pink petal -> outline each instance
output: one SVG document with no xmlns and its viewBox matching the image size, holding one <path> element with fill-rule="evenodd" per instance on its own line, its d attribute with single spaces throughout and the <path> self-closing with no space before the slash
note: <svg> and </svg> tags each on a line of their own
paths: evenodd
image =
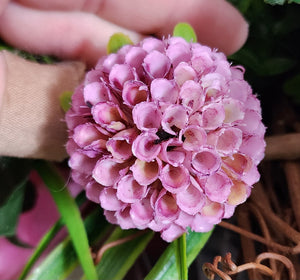
<svg viewBox="0 0 300 280">
<path fill-rule="evenodd" d="M 216 202 L 212 202 L 208 200 L 207 199 L 206 204 L 203 208 L 202 207 L 201 214 L 205 220 L 209 223 L 214 224 L 218 224 L 224 216 L 224 204 L 221 204 Z"/>
<path fill-rule="evenodd" d="M 264 152 L 266 144 L 263 138 L 259 136 L 254 135 L 252 136 L 245 136 L 243 139 L 243 141 L 240 148 L 240 152 L 241 152 L 252 158 L 252 159 L 256 165 L 257 164 L 261 161 L 264 156 Z"/>
<path fill-rule="evenodd" d="M 104 188 L 104 187 L 99 184 L 95 182 L 91 182 L 87 184 L 85 188 L 86 193 L 86 197 L 90 200 L 96 203 L 100 203 L 99 197 L 101 192 Z"/>
<path fill-rule="evenodd" d="M 136 159 L 135 163 L 129 168 L 132 172 L 134 178 L 138 183 L 142 185 L 146 185 L 146 186 L 152 183 L 157 179 L 160 172 L 161 166 L 161 161 L 157 158 L 150 162 L 142 161 L 143 160 Z"/>
<path fill-rule="evenodd" d="M 242 143 L 242 132 L 240 129 L 232 127 L 228 127 L 230 128 L 222 128 L 219 132 L 218 130 L 217 137 L 216 148 L 218 152 L 225 156 L 226 155 L 231 155 L 237 152 L 239 149 Z"/>
<path fill-rule="evenodd" d="M 167 164 L 161 171 L 160 177 L 162 184 L 164 188 L 172 193 L 178 193 L 183 190 L 187 188 L 190 182 L 190 178 L 188 170 L 183 166 L 178 166 L 176 167 L 169 164 Z"/>
<path fill-rule="evenodd" d="M 150 204 L 150 202 L 149 198 L 145 198 L 136 202 L 131 205 L 130 214 L 132 219 L 134 223 L 138 228 L 146 226 L 149 222 L 150 223 L 153 218 L 153 210 Z"/>
<path fill-rule="evenodd" d="M 194 216 L 192 215 L 190 215 L 183 211 L 179 211 L 179 213 L 178 217 L 175 221 L 175 223 L 183 228 L 185 228 L 190 227 L 194 219 Z"/>
<path fill-rule="evenodd" d="M 168 228 L 163 230 L 161 234 L 161 238 L 168 242 L 172 242 L 173 241 L 179 237 L 184 233 L 186 232 L 186 230 L 178 225 L 174 224 L 171 224 Z"/>
<path fill-rule="evenodd" d="M 100 102 L 112 101 L 111 94 L 108 87 L 102 82 L 93 82 L 84 86 L 84 88 L 83 93 L 85 102 L 88 104 L 94 105 Z"/>
<path fill-rule="evenodd" d="M 166 54 L 169 58 L 174 68 L 181 62 L 186 62 L 190 61 L 191 57 L 191 54 L 190 45 L 185 42 L 176 42 L 178 43 L 173 43 L 167 47 Z"/>
<path fill-rule="evenodd" d="M 186 152 L 183 148 L 182 146 L 182 142 L 177 139 L 173 138 L 172 138 L 167 141 L 164 141 L 161 146 L 161 151 L 159 157 L 164 161 L 174 166 L 177 166 L 182 165 L 186 157 Z"/>
<path fill-rule="evenodd" d="M 225 112 L 225 116 L 224 123 L 231 123 L 243 119 L 245 115 L 244 109 L 242 103 L 234 99 L 228 98 L 222 100 Z"/>
<path fill-rule="evenodd" d="M 206 175 L 211 174 L 217 171 L 220 167 L 221 163 L 221 159 L 217 153 L 212 149 L 208 148 L 203 148 L 198 152 L 193 154 L 192 161 L 192 165 L 194 169 L 202 174 Z"/>
<path fill-rule="evenodd" d="M 105 148 L 106 142 L 108 138 L 108 136 L 103 134 L 96 128 L 94 124 L 90 123 L 86 123 L 86 124 L 79 125 L 74 129 L 74 133 L 73 138 L 75 142 L 79 147 L 84 148 L 87 146 L 91 145 L 97 141 L 97 144 L 98 148 Z"/>
<path fill-rule="evenodd" d="M 146 101 L 148 100 L 149 92 L 148 88 L 143 82 L 139 81 L 133 81 L 132 80 L 125 82 L 124 85 L 122 92 L 122 97 L 124 101 L 125 104 L 130 106 L 131 107 L 132 107 L 141 102 Z"/>
<path fill-rule="evenodd" d="M 164 42 L 163 41 L 156 38 L 150 37 L 145 39 L 142 42 L 142 48 L 148 52 L 148 53 L 154 50 L 156 50 L 160 52 L 164 52 L 165 46 Z"/>
<path fill-rule="evenodd" d="M 169 80 L 161 78 L 160 79 L 156 79 L 152 81 L 150 88 L 152 100 L 171 103 L 176 103 L 178 96 L 179 92 L 178 88 L 176 84 L 173 80 Z"/>
<path fill-rule="evenodd" d="M 125 63 L 126 63 L 132 67 L 134 67 L 139 75 L 141 75 L 143 70 L 142 63 L 147 53 L 143 48 L 135 46 L 134 46 L 130 48 L 130 50 L 126 53 L 125 58 Z"/>
<path fill-rule="evenodd" d="M 113 53 L 109 55 L 103 60 L 101 60 L 97 63 L 96 68 L 97 69 L 102 69 L 104 72 L 109 73 L 114 65 L 119 64 L 120 64 L 124 63 L 124 59 L 123 55 L 115 53 Z"/>
<path fill-rule="evenodd" d="M 105 158 L 103 159 L 102 159 L 97 162 L 93 171 L 93 178 L 100 184 L 104 186 L 112 186 L 120 180 L 126 173 L 128 169 L 128 167 L 123 163 L 124 164 L 119 163 L 113 159 L 109 158 Z"/>
<path fill-rule="evenodd" d="M 196 72 L 195 71 L 188 63 L 184 62 L 180 62 L 174 71 L 174 79 L 179 86 L 182 86 L 186 81 L 191 80 L 195 80 L 197 76 Z"/>
<path fill-rule="evenodd" d="M 222 203 L 226 201 L 230 193 L 233 183 L 225 173 L 221 171 L 217 171 L 219 172 L 210 175 L 207 180 L 205 186 L 205 193 L 210 200 L 216 202 Z"/>
<path fill-rule="evenodd" d="M 183 129 L 187 125 L 188 119 L 188 114 L 184 107 L 180 105 L 171 105 L 166 108 L 166 109 L 163 115 L 162 122 L 161 122 L 163 130 L 170 134 L 175 135 L 176 135 L 179 130 Z"/>
<path fill-rule="evenodd" d="M 242 80 L 238 79 L 240 80 L 233 80 L 229 82 L 229 95 L 233 98 L 242 102 L 245 102 L 250 94 L 252 93 L 251 87 L 249 85 L 246 81 Z"/>
<path fill-rule="evenodd" d="M 116 194 L 117 190 L 113 188 L 107 187 L 102 190 L 99 196 L 99 199 L 101 207 L 106 210 L 113 211 L 117 211 L 125 207 L 126 205 L 118 199 Z"/>
<path fill-rule="evenodd" d="M 227 219 L 233 216 L 236 206 L 234 205 L 230 205 L 225 203 L 224 206 L 224 213 L 223 218 L 226 219 Z"/>
<path fill-rule="evenodd" d="M 225 167 L 225 169 L 229 169 L 232 177 L 235 177 L 240 179 L 244 174 L 248 173 L 248 171 L 252 168 L 253 164 L 252 160 L 248 157 L 245 155 L 238 153 L 237 153 L 227 157 L 223 157 L 223 159 L 222 160 Z"/>
<path fill-rule="evenodd" d="M 206 143 L 207 136 L 205 130 L 199 126 L 194 125 L 190 125 L 183 130 L 181 132 L 180 138 L 184 139 L 183 142 L 183 148 L 189 151 L 199 151 L 204 144 L 206 144 Z"/>
<path fill-rule="evenodd" d="M 193 112 L 197 110 L 204 104 L 205 96 L 203 89 L 200 84 L 192 80 L 187 80 L 182 86 L 179 94 L 181 103 L 183 106 L 189 109 Z"/>
<path fill-rule="evenodd" d="M 125 82 L 129 80 L 134 80 L 135 78 L 134 73 L 132 67 L 126 64 L 114 64 L 109 74 L 109 80 L 112 85 L 118 89 L 122 89 Z"/>
<path fill-rule="evenodd" d="M 159 154 L 161 147 L 161 146 L 155 143 L 159 138 L 155 133 L 151 132 L 145 132 L 141 134 L 134 140 L 132 147 L 132 151 L 135 156 L 139 159 L 143 161 L 149 162 L 155 159 L 158 154 Z"/>
<path fill-rule="evenodd" d="M 128 203 L 132 203 L 136 202 L 140 200 L 146 196 L 147 187 L 139 184 L 138 183 L 131 174 L 129 174 L 125 176 L 121 178 L 121 179 L 117 184 L 117 197 L 123 202 Z"/>
<path fill-rule="evenodd" d="M 136 227 L 130 215 L 130 207 L 127 207 L 126 209 L 120 210 L 115 213 L 115 215 L 117 219 L 118 223 L 122 229 L 127 229 L 136 228 Z"/>
<path fill-rule="evenodd" d="M 207 221 L 207 219 L 200 214 L 196 214 L 193 221 L 191 225 L 191 229 L 196 232 L 207 232 L 213 229 L 214 225 L 214 223 L 211 223 Z"/>
<path fill-rule="evenodd" d="M 187 214 L 194 215 L 200 211 L 204 205 L 205 203 L 205 196 L 203 192 L 197 182 L 191 176 L 191 182 L 189 186 L 184 190 L 183 190 L 176 195 L 176 199 L 177 203 L 181 210 L 185 211 Z"/>
<path fill-rule="evenodd" d="M 225 119 L 225 114 L 224 107 L 219 103 L 211 103 L 203 107 L 202 112 L 202 127 L 205 129 L 210 130 L 214 130 L 222 126 L 223 122 Z"/>
<path fill-rule="evenodd" d="M 214 98 L 218 97 L 220 92 L 225 89 L 226 81 L 225 77 L 218 73 L 209 73 L 207 74 L 202 76 L 201 80 L 201 84 L 203 88 L 204 88 L 206 92 L 206 96 L 209 98 Z"/>
<path fill-rule="evenodd" d="M 106 218 L 109 223 L 113 224 L 117 224 L 118 222 L 116 217 L 115 216 L 116 212 L 114 211 L 105 210 L 103 211 Z"/>
<path fill-rule="evenodd" d="M 211 50 L 209 47 L 205 46 L 201 46 L 197 45 L 196 47 L 195 44 L 192 50 L 192 56 L 191 60 L 192 66 L 198 73 L 201 73 L 211 68 L 212 67 L 214 62 L 212 57 L 211 54 Z"/>
<path fill-rule="evenodd" d="M 247 110 L 245 111 L 245 115 L 243 121 L 243 122 L 239 127 L 244 133 L 251 134 L 258 134 L 259 130 L 260 131 L 261 119 L 261 115 L 257 112 L 253 110 Z M 264 128 L 262 132 L 261 130 L 260 134 L 264 134 Z"/>
<path fill-rule="evenodd" d="M 230 194 L 229 195 L 227 200 L 227 204 L 231 205 L 235 205 L 234 206 L 242 203 L 246 201 L 246 200 L 249 196 L 251 191 L 251 188 L 247 185 L 244 183 L 240 181 L 235 181 L 234 179 Z"/>
<path fill-rule="evenodd" d="M 90 158 L 83 154 L 79 152 L 76 152 L 72 154 L 68 162 L 69 166 L 74 170 L 81 172 L 81 173 L 90 174 L 94 168 L 96 163 L 96 159 Z"/>
<path fill-rule="evenodd" d="M 170 223 L 177 218 L 179 213 L 179 209 L 175 199 L 172 194 L 169 193 L 164 190 L 162 190 L 158 196 L 158 197 L 155 204 L 155 213 L 156 217 L 155 218 L 159 221 L 163 221 L 167 223 Z"/>
<path fill-rule="evenodd" d="M 95 122 L 99 124 L 105 128 L 109 131 L 114 132 L 119 131 L 125 128 L 126 118 L 126 117 L 117 104 L 116 104 L 109 102 L 103 102 L 96 104 L 92 109 L 92 114 L 95 121 Z"/>
<path fill-rule="evenodd" d="M 156 132 L 160 126 L 161 122 L 162 115 L 157 105 L 152 102 L 141 102 L 135 106 L 132 112 L 132 114 L 134 122 L 138 129 L 145 131 L 150 130 Z"/>
<path fill-rule="evenodd" d="M 145 70 L 149 75 L 150 77 L 155 78 L 161 78 L 165 77 L 169 70 L 171 65 L 171 63 L 168 57 L 162 53 L 155 50 L 154 50 L 147 55 L 144 60 L 143 66 Z"/>
<path fill-rule="evenodd" d="M 114 136 L 107 141 L 106 145 L 107 149 L 112 155 L 115 159 L 123 161 L 129 159 L 132 155 L 131 145 L 134 140 L 137 136 L 137 132 L 134 128 L 130 128 L 130 129 L 123 130 L 114 135 Z"/>
</svg>

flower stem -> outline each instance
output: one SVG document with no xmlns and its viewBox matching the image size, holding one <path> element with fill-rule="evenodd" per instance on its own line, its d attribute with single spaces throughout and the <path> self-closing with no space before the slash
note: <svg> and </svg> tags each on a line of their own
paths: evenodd
<svg viewBox="0 0 300 280">
<path fill-rule="evenodd" d="M 185 233 L 175 241 L 176 259 L 177 269 L 179 277 L 180 280 L 187 280 L 188 278 L 187 258 L 186 251 L 186 233 Z"/>
<path fill-rule="evenodd" d="M 86 232 L 80 214 L 80 212 L 74 200 L 70 195 L 68 191 L 65 186 L 65 182 L 58 173 L 53 165 L 47 162 L 38 161 L 35 166 L 39 174 L 50 191 L 65 224 L 68 230 L 76 252 L 81 265 L 87 279 L 97 279 L 97 275 L 90 251 Z"/>
</svg>

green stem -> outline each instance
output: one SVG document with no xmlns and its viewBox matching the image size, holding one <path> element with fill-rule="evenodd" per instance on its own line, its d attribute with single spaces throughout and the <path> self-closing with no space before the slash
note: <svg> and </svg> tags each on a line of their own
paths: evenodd
<svg viewBox="0 0 300 280">
<path fill-rule="evenodd" d="M 176 261 L 179 278 L 181 280 L 187 280 L 188 278 L 187 258 L 186 247 L 186 233 L 183 234 L 183 235 L 176 240 L 175 239 Z"/>
<path fill-rule="evenodd" d="M 28 273 L 35 263 L 37 259 L 38 259 L 50 242 L 61 228 L 62 228 L 63 225 L 61 219 L 59 221 L 55 223 L 55 224 L 43 237 L 36 248 L 34 252 L 31 256 L 29 260 L 26 264 L 19 278 L 19 280 L 24 280 Z"/>
<path fill-rule="evenodd" d="M 92 280 L 97 279 L 97 275 L 90 251 L 87 236 L 82 219 L 80 215 L 80 212 L 74 200 L 70 195 L 65 185 L 64 181 L 58 173 L 54 166 L 48 162 L 38 161 L 35 166 L 39 174 L 50 191 L 58 209 L 65 224 L 68 230 L 74 247 L 86 277 L 86 279 Z"/>
</svg>

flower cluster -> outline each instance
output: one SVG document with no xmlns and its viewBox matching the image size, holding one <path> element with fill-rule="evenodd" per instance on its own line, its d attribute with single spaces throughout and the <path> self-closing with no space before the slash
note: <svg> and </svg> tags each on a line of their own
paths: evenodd
<svg viewBox="0 0 300 280">
<path fill-rule="evenodd" d="M 252 185 L 259 180 L 257 165 L 263 158 L 265 146 L 264 138 L 265 128 L 261 121 L 261 110 L 259 102 L 248 83 L 243 79 L 244 69 L 239 66 L 231 66 L 224 54 L 197 43 L 189 43 L 177 36 L 162 40 L 148 38 L 136 45 L 126 45 L 117 52 L 100 59 L 95 68 L 87 73 L 85 80 L 77 89 L 73 95 L 71 109 L 67 112 L 66 119 L 69 130 L 69 140 L 67 144 L 67 150 L 70 155 L 69 163 L 74 181 L 84 186 L 88 199 L 100 204 L 108 221 L 119 225 L 124 229 L 134 228 L 143 229 L 148 228 L 160 232 L 163 239 L 170 242 L 185 232 L 188 227 L 197 232 L 208 231 L 223 218 L 227 218 L 232 215 L 236 206 L 246 200 L 250 193 Z"/>
</svg>

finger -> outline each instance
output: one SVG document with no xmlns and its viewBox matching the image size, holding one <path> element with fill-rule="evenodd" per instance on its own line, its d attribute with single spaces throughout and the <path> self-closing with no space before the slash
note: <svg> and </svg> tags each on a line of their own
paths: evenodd
<svg viewBox="0 0 300 280">
<path fill-rule="evenodd" d="M 10 0 L 0 0 L 0 14 L 1 14 L 3 10 L 4 10 L 6 6 L 9 1 Z"/>
<path fill-rule="evenodd" d="M 57 0 L 49 1 L 27 0 L 22 0 L 22 3 L 45 9 L 51 9 L 88 10 L 111 22 L 144 34 L 155 34 L 159 36 L 171 34 L 175 24 L 182 21 L 190 23 L 194 28 L 198 36 L 200 42 L 219 49 L 227 54 L 231 54 L 240 48 L 244 43 L 248 34 L 248 25 L 240 13 L 230 4 L 223 0 L 178 0 L 175 2 L 172 0 L 143 0 L 145 1 L 135 0 L 120 1 L 116 0 L 87 0 L 61 1 Z"/>
<path fill-rule="evenodd" d="M 0 52 L 0 68 L 5 70 L 4 90 L 0 94 L 0 100 L 2 96 L 2 107 L 0 111 L 0 155 L 7 156 L 34 158 L 39 158 L 51 160 L 63 160 L 67 155 L 64 146 L 67 139 L 67 132 L 65 124 L 63 121 L 64 115 L 59 103 L 59 96 L 65 91 L 73 91 L 76 86 L 80 83 L 84 75 L 84 65 L 79 62 L 74 62 L 62 63 L 54 65 L 43 65 L 31 62 L 5 51 Z"/>
<path fill-rule="evenodd" d="M 44 54 L 52 54 L 63 58 L 72 59 L 80 59 L 86 62 L 90 65 L 94 65 L 100 57 L 106 53 L 106 46 L 110 36 L 117 32 L 122 32 L 128 35 L 134 42 L 138 42 L 142 38 L 139 34 L 124 29 L 99 18 L 94 15 L 82 12 L 45 12 L 23 7 L 17 4 L 10 3 L 0 18 L 0 36 L 6 41 L 14 46 L 28 51 L 33 53 Z"/>
</svg>

